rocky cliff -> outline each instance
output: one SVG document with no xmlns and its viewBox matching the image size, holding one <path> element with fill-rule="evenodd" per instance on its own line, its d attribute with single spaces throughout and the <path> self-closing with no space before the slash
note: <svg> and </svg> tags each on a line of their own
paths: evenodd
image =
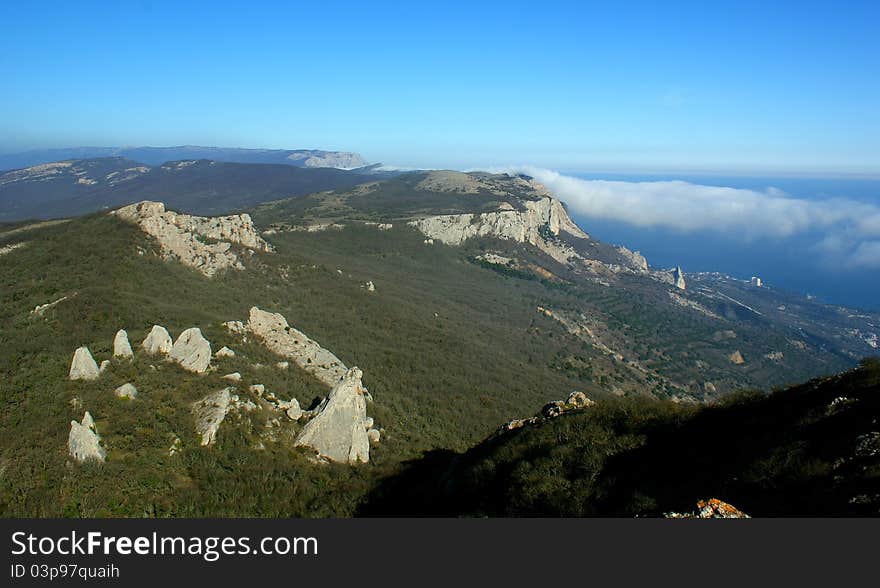
<svg viewBox="0 0 880 588">
<path fill-rule="evenodd" d="M 143 201 L 119 209 L 111 213 L 124 220 L 136 224 L 142 230 L 156 239 L 164 255 L 177 260 L 184 264 L 195 268 L 210 277 L 225 269 L 244 269 L 239 257 L 232 244 L 248 249 L 267 252 L 273 248 L 260 237 L 249 215 L 243 214 L 218 217 L 200 217 L 166 211 L 162 202 Z"/>
</svg>

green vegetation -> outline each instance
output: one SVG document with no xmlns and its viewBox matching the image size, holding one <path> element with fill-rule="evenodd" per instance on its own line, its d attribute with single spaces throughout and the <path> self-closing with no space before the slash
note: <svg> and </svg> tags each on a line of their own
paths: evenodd
<svg viewBox="0 0 880 588">
<path fill-rule="evenodd" d="M 656 516 L 668 511 L 690 511 L 699 499 L 721 498 L 753 516 L 863 516 L 880 514 L 880 436 L 876 425 L 880 410 L 880 360 L 866 360 L 858 370 L 767 395 L 755 393 L 732 395 L 722 402 L 702 408 L 646 399 L 612 399 L 489 439 L 463 454 L 437 451 L 411 463 L 398 475 L 383 482 L 360 511 L 365 515 L 565 516 Z"/>
<path fill-rule="evenodd" d="M 424 236 L 400 221 L 418 210 L 440 206 L 453 211 L 498 207 L 499 194 L 412 193 L 416 176 L 404 177 L 382 189 L 354 196 L 333 193 L 275 202 L 253 211 L 261 227 L 348 218 L 395 221 L 390 231 L 349 221 L 343 229 L 312 233 L 282 230 L 269 237 L 277 252 L 245 257 L 246 271 L 229 271 L 212 279 L 156 255 L 156 244 L 137 229 L 103 213 L 60 224 L 0 229 L 0 245 L 25 242 L 0 262 L 0 516 L 344 516 L 380 512 L 399 483 L 415 473 L 432 481 L 453 462 L 474 465 L 456 472 L 469 480 L 451 500 L 438 496 L 438 514 L 577 514 L 653 512 L 674 501 L 660 492 L 613 501 L 602 477 L 620 456 L 637 455 L 649 433 L 700 420 L 691 403 L 658 402 L 656 398 L 705 398 L 703 382 L 713 381 L 720 395 L 738 389 L 768 387 L 850 367 L 849 358 L 811 349 L 786 349 L 784 369 L 759 357 L 788 343 L 789 328 L 748 321 L 736 323 L 736 343 L 714 340 L 719 322 L 670 303 L 667 285 L 625 275 L 612 287 L 582 277 L 527 245 L 477 238 L 460 248 L 424 244 Z M 189 407 L 193 401 L 228 385 L 221 374 L 240 371 L 239 395 L 256 382 L 282 398 L 295 397 L 306 407 L 327 391 L 303 370 L 276 370 L 276 358 L 254 340 L 244 344 L 220 326 L 226 320 L 244 320 L 251 305 L 276 312 L 352 366 L 359 366 L 375 400 L 368 411 L 385 433 L 366 466 L 315 466 L 290 445 L 299 425 L 260 410 L 222 424 L 215 447 L 200 448 Z M 197 325 L 217 350 L 224 344 L 236 350 L 235 358 L 215 360 L 218 370 L 200 377 L 138 352 L 138 345 L 153 324 L 164 325 L 173 335 Z M 598 406 L 469 450 L 507 420 L 528 415 L 548 401 L 566 397 L 572 390 L 585 390 Z M 127 329 L 137 357 L 131 362 L 114 360 L 105 375 L 93 382 L 68 382 L 67 374 L 74 348 L 86 344 L 98 361 L 110 357 L 113 336 L 118 328 Z M 104 465 L 75 465 L 68 460 L 66 446 L 70 420 L 79 419 L 89 409 L 109 454 Z M 582 322 L 607 349 L 538 310 L 539 306 Z M 517 259 L 517 269 L 480 263 L 474 257 L 493 250 Z M 115 398 L 113 388 L 131 381 L 140 393 L 133 402 Z M 29 311 L 64 296 L 69 298 L 37 318 Z M 739 367 L 727 360 L 734 344 L 750 361 Z M 170 457 L 167 450 L 180 437 L 182 451 Z M 486 492 L 485 502 L 472 501 L 473 494 Z"/>
</svg>

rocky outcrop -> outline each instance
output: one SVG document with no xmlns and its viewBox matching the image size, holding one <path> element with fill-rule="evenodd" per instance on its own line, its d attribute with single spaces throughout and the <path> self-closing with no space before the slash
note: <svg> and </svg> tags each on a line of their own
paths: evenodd
<svg viewBox="0 0 880 588">
<path fill-rule="evenodd" d="M 728 356 L 729 361 L 737 365 L 745 364 L 744 358 L 739 350 L 736 350 Z"/>
<path fill-rule="evenodd" d="M 628 266 L 634 270 L 643 272 L 647 272 L 649 269 L 649 265 L 646 258 L 641 253 L 637 251 L 634 252 L 623 246 L 617 246 L 616 249 L 618 253 L 622 256 Z"/>
<path fill-rule="evenodd" d="M 547 196 L 537 200 L 523 200 L 524 210 L 507 210 L 478 214 L 462 214 L 433 216 L 409 222 L 430 239 L 438 240 L 448 245 L 460 245 L 470 238 L 479 237 L 493 237 L 534 245 L 561 263 L 567 263 L 572 259 L 580 257 L 572 247 L 553 239 L 563 233 L 581 239 L 590 239 L 570 218 L 562 203 L 554 198 Z"/>
<path fill-rule="evenodd" d="M 201 446 L 210 446 L 215 442 L 218 429 L 230 410 L 232 402 L 232 394 L 233 388 L 229 387 L 208 395 L 192 405 L 192 410 L 196 421 L 195 426 L 197 434 L 201 437 Z"/>
<path fill-rule="evenodd" d="M 126 330 L 120 329 L 115 336 L 113 344 L 113 353 L 114 357 L 131 358 L 133 357 L 133 353 Z"/>
<path fill-rule="evenodd" d="M 68 451 L 70 456 L 80 463 L 88 461 L 93 461 L 104 462 L 106 457 L 106 451 L 101 445 L 101 439 L 98 433 L 93 419 L 88 411 L 85 413 L 81 423 L 72 420 L 68 440 Z"/>
<path fill-rule="evenodd" d="M 698 501 L 695 512 L 685 513 L 670 512 L 663 515 L 667 518 L 699 518 L 703 519 L 718 518 L 741 519 L 750 518 L 748 515 L 731 505 L 716 498 Z"/>
<path fill-rule="evenodd" d="M 200 217 L 166 211 L 163 202 L 142 201 L 119 209 L 111 213 L 126 221 L 134 223 L 142 230 L 156 239 L 165 257 L 176 259 L 182 263 L 198 270 L 209 277 L 225 269 L 244 269 L 237 254 L 233 249 L 233 244 L 253 250 L 270 251 L 271 247 L 260 237 L 249 215 L 243 214 L 218 217 Z"/>
<path fill-rule="evenodd" d="M 17 249 L 24 247 L 27 244 L 24 242 L 16 243 L 0 247 L 0 256 L 8 254 Z"/>
<path fill-rule="evenodd" d="M 216 352 L 215 352 L 214 356 L 217 358 L 223 358 L 230 357 L 230 358 L 235 356 L 235 352 L 231 349 L 225 346 L 224 346 Z"/>
<path fill-rule="evenodd" d="M 676 267 L 673 273 L 673 285 L 677 288 L 682 290 L 686 290 L 686 284 L 685 280 L 684 275 L 680 267 Z"/>
<path fill-rule="evenodd" d="M 305 426 L 295 442 L 295 446 L 304 446 L 314 449 L 320 459 L 343 463 L 368 462 L 370 444 L 366 424 L 366 391 L 361 381 L 362 371 L 353 366 L 334 387 L 318 408 L 316 414 Z"/>
<path fill-rule="evenodd" d="M 136 398 L 138 393 L 136 387 L 130 383 L 126 383 L 116 388 L 114 392 L 117 397 L 122 398 L 126 398 L 132 400 Z"/>
<path fill-rule="evenodd" d="M 69 371 L 69 380 L 93 380 L 99 377 L 101 370 L 86 346 L 82 346 L 77 348 L 74 354 Z"/>
<path fill-rule="evenodd" d="M 173 346 L 173 342 L 171 337 L 167 330 L 163 327 L 158 325 L 154 325 L 149 333 L 142 343 L 143 349 L 150 354 L 167 354 L 171 352 Z"/>
<path fill-rule="evenodd" d="M 597 404 L 592 400 L 583 392 L 579 391 L 574 391 L 570 393 L 565 401 L 559 400 L 552 401 L 547 403 L 542 407 L 540 415 L 534 416 L 524 419 L 513 419 L 500 426 L 490 437 L 490 439 L 514 430 L 521 428 L 527 425 L 534 425 L 560 416 L 568 411 L 584 409 Z"/>
<path fill-rule="evenodd" d="M 204 338 L 199 328 L 194 327 L 183 331 L 175 342 L 169 355 L 170 359 L 180 364 L 183 368 L 196 373 L 204 373 L 209 367 L 212 354 L 210 342 Z"/>
<path fill-rule="evenodd" d="M 290 326 L 281 314 L 267 312 L 253 306 L 250 310 L 247 327 L 253 334 L 260 338 L 269 350 L 278 355 L 292 360 L 300 367 L 314 376 L 329 387 L 334 387 L 348 370 L 341 360 L 300 331 Z"/>
<path fill-rule="evenodd" d="M 62 302 L 68 300 L 69 296 L 64 296 L 56 300 L 45 304 L 36 306 L 31 312 L 32 316 L 43 317 L 45 312 L 53 308 Z"/>
</svg>

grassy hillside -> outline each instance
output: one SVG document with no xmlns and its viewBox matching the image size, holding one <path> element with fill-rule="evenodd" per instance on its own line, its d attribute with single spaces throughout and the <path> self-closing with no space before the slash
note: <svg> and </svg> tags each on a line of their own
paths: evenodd
<svg viewBox="0 0 880 588">
<path fill-rule="evenodd" d="M 658 516 L 670 511 L 690 511 L 698 500 L 717 496 L 753 516 L 880 516 L 880 433 L 876 432 L 880 409 L 880 360 L 866 360 L 858 370 L 770 394 L 741 394 L 704 408 L 644 399 L 612 399 L 489 439 L 463 454 L 440 450 L 408 464 L 400 474 L 383 482 L 359 512 L 364 515 L 495 516 Z"/>
<path fill-rule="evenodd" d="M 63 223 L 2 227 L 0 245 L 24 244 L 0 257 L 0 509 L 3 516 L 346 516 L 377 511 L 394 480 L 406 479 L 412 462 L 426 464 L 465 452 L 509 419 L 529 415 L 544 403 L 584 389 L 600 406 L 584 417 L 558 419 L 573 426 L 570 431 L 545 429 L 557 448 L 550 451 L 547 437 L 528 443 L 536 452 L 576 452 L 590 463 L 571 462 L 576 477 L 607 458 L 641 448 L 645 425 L 684 422 L 697 410 L 688 400 L 706 397 L 703 381 L 715 381 L 719 392 L 750 387 L 762 388 L 848 367 L 846 359 L 807 348 L 786 353 L 786 369 L 756 358 L 788 341 L 785 329 L 747 321 L 736 323 L 736 347 L 751 360 L 742 366 L 729 362 L 730 340 L 717 338 L 718 321 L 669 302 L 668 285 L 625 275 L 612 287 L 585 280 L 528 245 L 476 238 L 460 248 L 425 244 L 423 235 L 399 220 L 410 205 L 400 204 L 390 231 L 343 219 L 344 228 L 319 232 L 281 230 L 268 236 L 277 251 L 247 258 L 245 271 L 228 271 L 212 279 L 157 255 L 155 243 L 135 227 L 101 213 Z M 291 445 L 299 426 L 261 410 L 224 421 L 214 448 L 198 446 L 190 403 L 229 384 L 221 375 L 238 370 L 243 376 L 238 392 L 257 382 L 282 398 L 294 397 L 306 407 L 327 391 L 309 375 L 295 367 L 283 372 L 262 345 L 233 338 L 220 323 L 244 319 L 253 305 L 281 314 L 350 366 L 359 366 L 375 401 L 368 410 L 385 433 L 369 464 L 357 467 L 313 465 Z M 86 344 L 99 362 L 109 357 L 115 330 L 126 328 L 135 349 L 154 323 L 166 326 L 174 337 L 187 327 L 199 326 L 217 351 L 224 344 L 236 350 L 236 358 L 216 360 L 217 371 L 199 376 L 138 353 L 133 362 L 114 360 L 107 372 L 94 382 L 68 382 L 67 375 L 74 348 Z M 498 478 L 509 485 L 508 515 L 541 512 L 635 512 L 635 507 L 599 501 L 591 480 L 572 489 L 583 510 L 567 511 L 557 462 L 550 461 L 519 480 Z M 305 217 L 322 220 L 334 206 L 378 218 L 379 209 L 393 210 L 394 193 L 370 191 L 381 203 L 355 202 L 335 193 L 269 204 L 253 213 L 261 227 L 300 225 Z M 108 453 L 104 465 L 76 465 L 68 459 L 66 445 L 70 419 L 79 419 L 90 410 Z M 570 330 L 538 307 L 587 322 L 605 346 L 613 347 L 620 357 Z M 517 449 L 480 466 L 481 477 L 508 458 L 510 469 L 531 468 L 531 460 Z M 485 264 L 478 255 L 496 250 L 516 258 L 517 267 Z M 129 381 L 140 391 L 134 402 L 115 398 L 113 389 Z M 461 501 L 461 513 L 503 512 L 495 507 Z M 64 296 L 68 298 L 38 318 L 30 310 Z M 454 208 L 468 205 L 471 194 L 453 197 Z M 169 457 L 169 447 L 179 437 L 182 451 Z M 653 502 L 634 500 L 640 509 L 654 510 Z M 411 178 L 395 183 L 405 195 Z M 675 398 L 686 402 L 658 402 L 650 398 Z M 599 455 L 581 449 L 605 447 Z"/>
</svg>

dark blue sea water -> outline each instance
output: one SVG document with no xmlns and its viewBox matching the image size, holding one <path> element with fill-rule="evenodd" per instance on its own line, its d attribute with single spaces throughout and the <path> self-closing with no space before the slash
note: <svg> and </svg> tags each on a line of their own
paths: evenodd
<svg viewBox="0 0 880 588">
<path fill-rule="evenodd" d="M 795 292 L 814 295 L 821 301 L 880 311 L 880 269 L 851 269 L 829 266 L 813 247 L 823 236 L 819 234 L 802 234 L 792 238 L 759 238 L 748 241 L 736 236 L 706 232 L 682 233 L 671 229 L 639 227 L 620 222 L 574 215 L 576 222 L 595 238 L 641 251 L 654 267 L 681 266 L 684 271 L 718 271 L 742 278 L 758 275 L 768 284 Z M 771 187 L 782 190 L 792 197 L 813 200 L 841 197 L 880 205 L 880 179 L 842 178 L 707 176 L 608 174 L 581 174 L 571 174 L 579 178 L 627 181 L 648 181 L 681 180 L 697 184 L 761 190 Z"/>
</svg>

